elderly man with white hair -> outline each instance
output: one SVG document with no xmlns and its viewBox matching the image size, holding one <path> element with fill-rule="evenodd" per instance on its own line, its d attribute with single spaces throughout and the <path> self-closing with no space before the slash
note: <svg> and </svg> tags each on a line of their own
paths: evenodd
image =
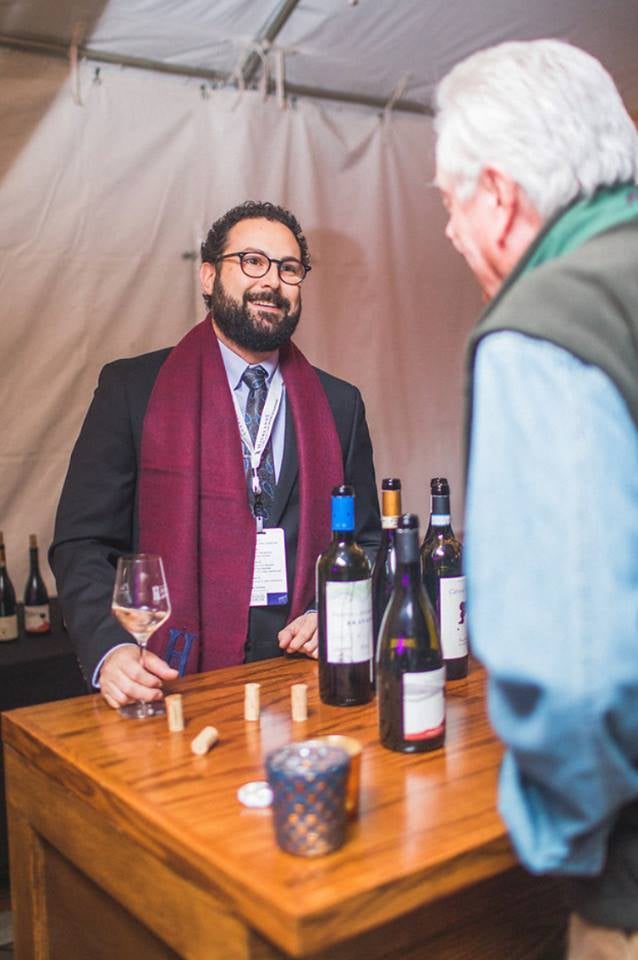
<svg viewBox="0 0 638 960">
<path fill-rule="evenodd" d="M 498 801 L 520 859 L 531 872 L 568 875 L 573 896 L 568 949 L 569 960 L 638 957 L 638 186 L 637 132 L 609 75 L 593 56 L 557 40 L 505 44 L 477 53 L 455 67 L 437 87 L 437 182 L 450 215 L 446 233 L 480 282 L 488 304 L 469 341 L 467 376 L 468 489 L 466 525 L 469 622 L 475 652 L 488 668 L 490 717 L 506 748 Z"/>
</svg>

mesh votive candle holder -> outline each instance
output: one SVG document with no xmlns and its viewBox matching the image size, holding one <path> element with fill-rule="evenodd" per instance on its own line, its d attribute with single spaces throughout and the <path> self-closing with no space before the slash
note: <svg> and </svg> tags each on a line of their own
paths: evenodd
<svg viewBox="0 0 638 960">
<path fill-rule="evenodd" d="M 273 817 L 276 839 L 280 848 L 291 854 L 310 857 L 323 855 L 338 849 L 345 841 L 346 821 L 346 786 L 349 768 L 349 756 L 344 749 L 328 745 L 318 740 L 309 740 L 289 744 L 270 753 L 266 759 L 267 778 L 273 793 Z"/>
</svg>

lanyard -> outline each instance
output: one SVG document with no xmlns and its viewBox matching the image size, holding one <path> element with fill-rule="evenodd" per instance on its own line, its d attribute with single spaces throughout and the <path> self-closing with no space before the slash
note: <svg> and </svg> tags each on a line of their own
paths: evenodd
<svg viewBox="0 0 638 960">
<path fill-rule="evenodd" d="M 278 366 L 273 375 L 263 410 L 254 444 L 251 437 L 234 390 L 232 394 L 241 438 L 249 454 L 252 474 L 251 479 L 252 492 L 257 498 L 261 493 L 261 486 L 258 474 L 258 469 L 265 449 L 270 438 L 283 393 L 283 379 Z M 257 517 L 258 525 L 261 518 Z"/>
</svg>

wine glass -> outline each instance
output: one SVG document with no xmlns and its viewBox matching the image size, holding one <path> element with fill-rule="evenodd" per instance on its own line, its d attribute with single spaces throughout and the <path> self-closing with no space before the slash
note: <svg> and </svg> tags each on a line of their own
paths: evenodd
<svg viewBox="0 0 638 960">
<path fill-rule="evenodd" d="M 149 638 L 171 614 L 171 606 L 161 556 L 149 554 L 135 554 L 118 558 L 112 604 L 112 613 L 120 623 L 135 639 L 141 649 L 140 662 L 143 668 L 145 650 Z M 166 713 L 163 701 L 155 702 L 138 701 L 120 708 L 119 712 L 124 716 L 142 719 Z"/>
</svg>

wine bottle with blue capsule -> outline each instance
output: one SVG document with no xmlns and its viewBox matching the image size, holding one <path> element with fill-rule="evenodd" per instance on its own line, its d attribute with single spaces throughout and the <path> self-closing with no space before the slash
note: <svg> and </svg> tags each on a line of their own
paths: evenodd
<svg viewBox="0 0 638 960">
<path fill-rule="evenodd" d="M 318 558 L 316 572 L 317 588 L 319 665 L 319 686 L 322 703 L 338 706 L 352 706 L 366 703 L 372 698 L 371 677 L 372 642 L 372 600 L 370 564 L 363 550 L 355 541 L 355 499 L 353 486 L 341 485 L 332 490 L 332 541 L 324 553 Z"/>
<path fill-rule="evenodd" d="M 442 746 L 445 738 L 445 673 L 435 615 L 422 583 L 419 553 L 419 535 L 418 516 L 406 513 L 400 518 L 396 533 L 397 562 L 394 587 L 381 627 L 377 667 L 377 684 L 380 740 L 383 746 L 394 751 L 409 753 L 430 751 Z"/>
</svg>

